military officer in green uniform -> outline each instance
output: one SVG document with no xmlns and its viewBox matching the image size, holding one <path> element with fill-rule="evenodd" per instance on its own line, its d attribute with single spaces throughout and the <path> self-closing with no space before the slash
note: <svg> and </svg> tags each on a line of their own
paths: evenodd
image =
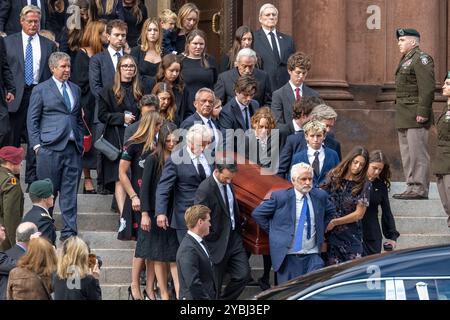
<svg viewBox="0 0 450 320">
<path fill-rule="evenodd" d="M 432 103 L 434 99 L 435 84 L 433 59 L 419 48 L 420 34 L 414 29 L 398 29 L 396 33 L 399 47 L 402 57 L 396 72 L 396 115 L 395 119 L 398 135 L 404 173 L 406 178 L 407 188 L 403 193 L 395 194 L 394 198 L 407 200 L 412 199 L 428 199 L 430 162 L 430 157 L 427 149 L 428 145 L 429 128 L 433 123 Z"/>
<path fill-rule="evenodd" d="M 435 162 L 433 164 L 433 172 L 437 177 L 437 186 L 440 198 L 445 211 L 448 216 L 447 223 L 450 228 L 450 71 L 448 71 L 443 87 L 443 96 L 447 97 L 447 103 L 442 113 L 438 117 L 436 122 L 437 134 L 437 142 Z"/>
<path fill-rule="evenodd" d="M 7 146 L 0 149 L 0 223 L 5 227 L 7 236 L 4 242 L 0 246 L 0 251 L 4 251 L 15 245 L 15 235 L 16 229 L 20 223 L 24 212 L 24 196 L 21 188 L 19 179 L 17 177 L 20 173 L 21 163 L 23 159 L 24 149 L 10 146 Z"/>
</svg>

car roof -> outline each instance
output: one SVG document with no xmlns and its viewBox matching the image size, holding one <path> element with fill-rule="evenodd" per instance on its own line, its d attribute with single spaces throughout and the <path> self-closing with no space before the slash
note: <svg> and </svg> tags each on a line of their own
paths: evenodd
<svg viewBox="0 0 450 320">
<path fill-rule="evenodd" d="M 270 289 L 261 293 L 254 298 L 259 299 L 274 299 L 279 300 L 288 299 L 300 293 L 305 294 L 322 287 L 340 282 L 367 279 L 376 273 L 378 277 L 387 278 L 398 277 L 418 277 L 441 276 L 450 276 L 450 244 L 446 244 L 393 251 L 361 258 L 346 262 L 336 265 L 327 267 L 294 279 L 282 285 Z"/>
</svg>

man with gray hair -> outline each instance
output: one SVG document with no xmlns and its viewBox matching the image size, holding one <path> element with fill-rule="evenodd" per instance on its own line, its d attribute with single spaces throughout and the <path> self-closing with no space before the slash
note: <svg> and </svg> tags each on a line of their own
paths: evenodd
<svg viewBox="0 0 450 320">
<path fill-rule="evenodd" d="M 41 14 L 39 7 L 29 5 L 22 8 L 20 15 L 20 20 L 21 30 L 16 33 L 10 34 L 4 39 L 6 50 L 6 59 L 13 75 L 14 83 L 16 89 L 15 100 L 8 102 L 8 108 L 10 124 L 9 141 L 8 145 L 20 147 L 21 141 L 21 137 L 26 129 L 26 121 L 30 98 L 34 86 L 50 78 L 51 72 L 48 66 L 48 60 L 51 53 L 56 51 L 56 46 L 53 42 L 37 34 L 40 28 Z M 36 170 L 36 160 L 35 155 L 30 144 L 28 135 L 26 134 L 26 140 L 28 145 L 28 149 L 26 155 L 26 162 L 25 183 L 30 184 L 37 179 Z M 13 1 L 19 3 L 24 1 Z"/>
<path fill-rule="evenodd" d="M 267 3 L 262 5 L 259 14 L 259 21 L 261 25 L 261 28 L 254 32 L 254 49 L 261 58 L 263 62 L 263 68 L 269 76 L 272 92 L 280 88 L 289 81 L 289 75 L 287 71 L 287 58 L 296 51 L 294 42 L 291 36 L 280 32 L 276 29 L 279 15 L 278 10 L 273 4 Z"/>
<path fill-rule="evenodd" d="M 77 235 L 77 189 L 82 170 L 81 158 L 84 150 L 83 143 L 83 125 L 80 100 L 81 96 L 81 90 L 77 85 L 69 81 L 71 67 L 70 56 L 61 52 L 54 52 L 49 59 L 49 66 L 53 75 L 52 78 L 36 86 L 33 90 L 30 101 L 27 123 L 30 143 L 37 156 L 37 175 L 40 180 L 47 178 L 51 180 L 55 197 L 60 194 L 59 201 L 63 223 L 60 238 L 61 242 L 71 236 Z"/>
<path fill-rule="evenodd" d="M 309 164 L 302 162 L 291 167 L 291 181 L 294 187 L 273 192 L 270 198 L 262 203 L 253 211 L 252 216 L 262 229 L 269 234 L 269 243 L 273 269 L 277 274 L 279 285 L 291 279 L 323 267 L 324 263 L 320 255 L 326 227 L 336 211 L 326 192 L 317 188 L 313 188 L 313 169 Z"/>
<path fill-rule="evenodd" d="M 407 186 L 405 192 L 392 196 L 397 199 L 410 200 L 428 199 L 429 183 L 430 157 L 428 151 L 428 142 L 429 130 L 434 121 L 432 106 L 435 88 L 434 65 L 433 58 L 419 48 L 420 33 L 414 29 L 405 29 L 401 28 L 396 31 L 400 53 L 403 55 L 395 74 L 396 86 L 396 113 L 395 122 L 398 133 L 400 152 Z"/>
<path fill-rule="evenodd" d="M 213 166 L 212 159 L 208 160 L 204 153 L 205 148 L 210 144 L 212 137 L 212 132 L 207 125 L 199 124 L 194 124 L 188 131 L 186 135 L 186 145 L 182 148 L 172 153 L 165 163 L 157 188 L 155 197 L 156 206 L 157 226 L 165 229 L 170 226 L 168 217 L 171 216 L 171 222 L 170 227 L 177 230 L 177 236 L 180 244 L 187 232 L 187 228 L 184 219 L 185 210 L 194 204 L 195 193 L 201 182 L 211 175 L 213 171 Z M 172 213 L 168 210 L 172 207 Z"/>
<path fill-rule="evenodd" d="M 256 80 L 258 84 L 257 90 L 254 99 L 259 102 L 260 107 L 265 105 L 270 106 L 272 101 L 272 92 L 269 77 L 266 72 L 255 67 L 257 60 L 257 56 L 255 51 L 249 48 L 244 48 L 239 51 L 236 57 L 235 67 L 220 74 L 214 88 L 214 91 L 217 97 L 222 101 L 222 105 L 224 105 L 235 97 L 235 92 L 234 87 L 237 80 L 242 76 L 246 75 L 253 76 Z"/>
</svg>

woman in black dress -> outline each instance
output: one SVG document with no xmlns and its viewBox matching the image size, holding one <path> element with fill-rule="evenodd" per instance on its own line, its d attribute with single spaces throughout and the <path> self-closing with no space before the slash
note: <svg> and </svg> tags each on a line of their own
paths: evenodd
<svg viewBox="0 0 450 320">
<path fill-rule="evenodd" d="M 138 39 L 140 34 L 143 27 L 144 22 L 148 16 L 146 7 L 142 0 L 123 0 L 123 8 L 124 20 L 127 24 L 128 28 L 127 35 L 127 39 L 128 45 L 132 48 L 138 45 Z"/>
<path fill-rule="evenodd" d="M 86 28 L 86 32 L 83 36 L 81 44 L 81 48 L 76 54 L 73 61 L 71 79 L 75 83 L 81 88 L 81 104 L 84 115 L 84 119 L 88 128 L 85 128 L 85 135 L 93 132 L 93 126 L 95 107 L 95 99 L 90 90 L 89 83 L 89 62 L 91 57 L 103 50 L 103 45 L 107 43 L 106 30 L 106 24 L 102 21 L 92 21 L 87 24 Z M 91 177 L 90 170 L 97 167 L 97 151 L 92 147 L 90 151 L 83 154 L 84 193 L 92 194 L 96 193 Z"/>
<path fill-rule="evenodd" d="M 67 9 L 69 5 L 69 0 L 47 0 L 47 6 L 46 27 L 42 26 L 42 29 L 46 29 L 52 31 L 55 35 L 55 39 L 60 39 L 62 33 L 66 25 L 67 16 L 66 15 Z"/>
<path fill-rule="evenodd" d="M 391 177 L 390 167 L 385 155 L 381 150 L 375 150 L 370 153 L 369 160 L 369 165 L 367 173 L 367 177 L 372 184 L 370 192 L 370 199 L 369 206 L 362 220 L 363 234 L 363 239 L 364 255 L 368 255 L 381 253 L 383 235 L 387 240 L 384 245 L 391 250 L 395 248 L 397 239 L 400 235 L 396 229 L 395 222 L 390 206 L 388 192 L 390 185 L 390 175 Z M 381 224 L 383 232 L 381 232 L 380 224 L 378 218 L 378 207 L 381 206 L 382 211 Z"/>
<path fill-rule="evenodd" d="M 104 138 L 116 147 L 122 151 L 125 127 L 137 120 L 140 116 L 138 104 L 143 94 L 140 85 L 136 62 L 132 56 L 125 54 L 118 62 L 113 87 L 106 87 L 100 92 L 98 103 L 98 117 L 101 122 L 105 124 L 104 134 Z M 118 174 L 119 160 L 111 161 L 103 155 L 101 156 L 103 184 L 106 188 L 114 192 L 120 214 L 122 213 L 125 199 L 125 191 L 120 183 Z"/>
<path fill-rule="evenodd" d="M 177 113 L 176 100 L 175 96 L 172 90 L 169 85 L 165 82 L 159 82 L 153 87 L 152 94 L 158 97 L 159 101 L 160 113 L 166 121 L 168 121 L 172 123 L 176 126 L 180 125 L 177 118 Z"/>
<path fill-rule="evenodd" d="M 362 219 L 369 204 L 370 190 L 370 183 L 366 178 L 369 161 L 369 156 L 368 152 L 364 147 L 356 146 L 350 152 L 334 169 L 330 170 L 327 176 L 328 179 L 322 188 L 329 193 L 330 199 L 336 207 L 336 213 L 328 224 L 326 229 L 328 244 L 328 265 L 331 265 L 361 257 L 363 253 L 362 236 L 362 228 L 360 220 Z"/>
<path fill-rule="evenodd" d="M 194 102 L 197 91 L 202 88 L 208 88 L 213 90 L 218 77 L 216 63 L 214 58 L 206 53 L 206 34 L 201 30 L 197 29 L 190 32 L 186 40 L 186 47 L 184 52 L 180 58 L 181 66 L 181 73 L 185 84 L 185 88 L 188 93 L 188 107 L 189 114 L 195 113 Z"/>
<path fill-rule="evenodd" d="M 138 231 L 141 221 L 141 211 L 140 190 L 142 183 L 142 175 L 146 157 L 155 150 L 155 138 L 162 124 L 163 118 L 156 112 L 149 112 L 144 114 L 141 119 L 137 130 L 125 144 L 124 150 L 120 161 L 119 170 L 120 183 L 126 192 L 128 196 L 125 201 L 120 221 L 120 227 L 118 235 L 118 240 L 135 240 L 139 238 Z M 145 256 L 141 255 L 137 245 L 132 267 L 132 275 L 131 289 L 133 299 L 141 299 L 140 286 L 140 273 L 143 267 Z M 147 287 L 144 293 L 145 298 L 155 300 L 155 294 L 153 288 L 155 277 L 153 261 L 146 259 Z M 147 225 L 147 223 L 144 216 L 144 225 Z M 130 171 L 130 178 L 127 176 Z"/>
<path fill-rule="evenodd" d="M 124 13 L 123 4 L 122 0 L 91 0 L 90 13 L 92 21 L 93 20 L 105 19 L 107 21 L 118 19 L 125 21 Z"/>
<path fill-rule="evenodd" d="M 169 227 L 165 230 L 157 226 L 155 214 L 155 195 L 158 182 L 165 162 L 175 147 L 178 142 L 178 137 L 172 132 L 177 128 L 170 122 L 164 124 L 159 132 L 157 150 L 147 157 L 145 161 L 144 170 L 142 178 L 141 196 L 141 203 L 142 217 L 136 249 L 136 256 L 154 261 L 155 270 L 162 300 L 169 300 L 168 279 L 168 273 L 170 269 L 175 289 L 178 295 L 179 287 L 176 263 L 176 253 L 179 245 L 176 235 L 176 230 Z"/>
<path fill-rule="evenodd" d="M 176 50 L 179 55 L 181 53 L 185 51 L 186 38 L 189 33 L 194 30 L 197 29 L 199 21 L 200 11 L 197 6 L 193 3 L 187 2 L 178 10 L 177 27 L 178 31 L 176 39 Z"/>
<path fill-rule="evenodd" d="M 188 112 L 188 93 L 185 89 L 185 85 L 183 79 L 181 75 L 181 64 L 178 58 L 175 54 L 168 54 L 163 57 L 159 67 L 156 79 L 156 82 L 163 82 L 167 83 L 172 90 L 175 96 L 176 104 L 176 120 L 180 123 L 193 112 Z"/>
<path fill-rule="evenodd" d="M 151 88 L 146 88 L 150 92 L 152 89 L 155 82 L 155 78 L 161 61 L 161 36 L 160 29 L 157 19 L 149 18 L 144 22 L 140 37 L 140 45 L 135 47 L 131 50 L 131 54 L 136 60 L 141 78 L 151 82 Z"/>
</svg>

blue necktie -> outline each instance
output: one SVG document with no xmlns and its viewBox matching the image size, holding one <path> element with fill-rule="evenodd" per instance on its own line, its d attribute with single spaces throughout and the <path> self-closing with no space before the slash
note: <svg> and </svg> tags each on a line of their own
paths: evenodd
<svg viewBox="0 0 450 320">
<path fill-rule="evenodd" d="M 249 130 L 250 128 L 249 123 L 248 108 L 249 107 L 245 107 L 244 109 L 245 115 L 245 126 L 246 126 L 245 130 Z"/>
<path fill-rule="evenodd" d="M 38 0 L 31 0 L 31 5 L 38 6 L 37 1 Z"/>
<path fill-rule="evenodd" d="M 212 134 L 211 143 L 215 141 L 215 131 L 212 125 L 212 124 L 211 120 L 207 120 L 209 121 L 207 122 L 212 132 Z"/>
<path fill-rule="evenodd" d="M 68 93 L 66 89 L 66 83 L 63 83 L 62 85 L 62 89 L 64 101 L 66 106 L 69 111 L 71 111 L 72 107 L 71 109 L 71 104 L 70 99 Z"/>
<path fill-rule="evenodd" d="M 31 43 L 32 39 L 32 37 L 30 36 L 26 47 L 25 62 L 24 70 L 25 74 L 25 84 L 29 86 L 33 84 L 34 77 L 33 76 L 33 52 Z"/>
<path fill-rule="evenodd" d="M 302 247 L 302 243 L 303 233 L 305 221 L 306 219 L 307 227 L 307 239 L 311 239 L 311 221 L 308 202 L 308 199 L 305 194 L 303 198 L 304 199 L 300 217 L 297 227 L 297 230 L 294 242 L 294 246 L 293 250 L 296 252 L 300 251 Z"/>
</svg>

